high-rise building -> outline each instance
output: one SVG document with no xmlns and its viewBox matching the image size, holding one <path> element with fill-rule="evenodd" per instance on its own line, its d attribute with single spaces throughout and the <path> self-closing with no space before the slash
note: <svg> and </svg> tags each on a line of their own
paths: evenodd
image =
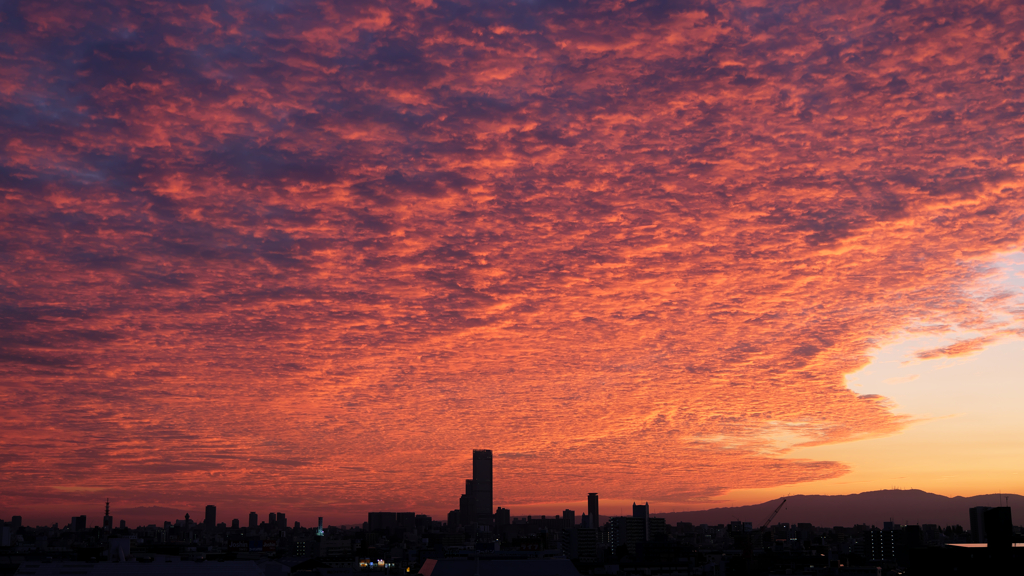
<svg viewBox="0 0 1024 576">
<path fill-rule="evenodd" d="M 865 535 L 865 552 L 869 559 L 873 561 L 880 561 L 891 560 L 895 558 L 896 540 L 896 530 L 892 529 L 880 530 L 873 528 Z"/>
<path fill-rule="evenodd" d="M 491 525 L 493 521 L 493 456 L 491 450 L 473 450 L 473 479 L 466 479 L 466 489 L 459 502 L 459 524 L 465 526 L 473 524 L 484 525 Z"/>
<path fill-rule="evenodd" d="M 635 554 L 639 543 L 646 541 L 646 523 L 643 517 L 614 517 L 610 519 L 608 523 L 610 544 L 613 550 L 618 552 L 622 546 L 631 554 Z"/>
<path fill-rule="evenodd" d="M 379 530 L 394 530 L 398 525 L 397 513 L 393 512 L 369 512 L 368 517 L 367 528 L 371 533 Z"/>
<path fill-rule="evenodd" d="M 969 509 L 969 514 L 971 538 L 974 543 L 983 543 L 987 542 L 985 527 L 984 515 L 991 507 L 980 506 Z"/>
<path fill-rule="evenodd" d="M 396 514 L 396 523 L 399 528 L 405 531 L 413 531 L 416 527 L 415 512 L 400 512 Z"/>
<path fill-rule="evenodd" d="M 648 502 L 643 505 L 637 505 L 634 501 L 632 508 L 632 514 L 633 518 L 643 519 L 643 537 L 644 541 L 650 541 L 649 504 Z"/>
<path fill-rule="evenodd" d="M 283 512 L 278 512 L 277 515 L 278 526 L 281 530 L 287 528 L 287 523 L 286 516 Z"/>
<path fill-rule="evenodd" d="M 598 493 L 588 493 L 588 515 L 590 519 L 591 528 L 600 528 L 599 502 Z"/>
<path fill-rule="evenodd" d="M 563 518 L 563 528 L 571 528 L 575 527 L 575 510 L 565 509 L 562 516 Z"/>
<path fill-rule="evenodd" d="M 447 530 L 452 533 L 457 532 L 460 522 L 461 510 L 453 510 L 448 513 L 447 520 Z"/>
<path fill-rule="evenodd" d="M 277 526 L 277 514 L 275 513 L 270 513 L 269 516 L 268 523 L 270 528 L 273 528 Z"/>
<path fill-rule="evenodd" d="M 493 456 L 491 450 L 473 450 L 473 488 L 475 521 L 481 525 L 490 525 L 493 517 Z"/>
<path fill-rule="evenodd" d="M 240 520 L 238 519 L 233 519 L 231 525 L 232 530 L 236 530 L 240 528 Z"/>
<path fill-rule="evenodd" d="M 1002 506 L 992 508 L 984 512 L 984 531 L 989 549 L 1008 549 L 1012 548 L 1014 539 L 1010 508 L 1006 506 Z"/>
<path fill-rule="evenodd" d="M 500 528 L 505 527 L 511 525 L 511 515 L 510 510 L 499 506 L 496 510 L 494 518 L 496 527 Z"/>
<path fill-rule="evenodd" d="M 72 518 L 71 527 L 73 531 L 82 531 L 86 529 L 86 515 L 80 515 Z"/>
<path fill-rule="evenodd" d="M 14 515 L 16 516 L 12 516 L 11 525 L 14 532 L 21 528 L 22 524 L 22 516 L 18 515 Z"/>
<path fill-rule="evenodd" d="M 323 526 L 323 517 L 318 517 L 318 527 L 316 532 L 316 536 L 322 536 L 324 535 Z"/>
<path fill-rule="evenodd" d="M 465 493 L 460 497 L 459 508 L 460 512 L 459 519 L 459 523 L 464 526 L 468 526 L 474 522 L 476 518 L 475 508 L 476 500 L 474 492 L 474 480 L 468 478 L 465 482 Z"/>
<path fill-rule="evenodd" d="M 205 511 L 205 516 L 204 525 L 207 530 L 212 530 L 216 528 L 216 505 L 207 505 Z"/>
<path fill-rule="evenodd" d="M 598 531 L 592 528 L 581 526 L 563 530 L 561 545 L 565 556 L 573 560 L 578 560 L 585 563 L 593 563 L 598 561 Z"/>
<path fill-rule="evenodd" d="M 256 512 L 249 512 L 249 529 L 256 529 L 258 526 L 258 516 Z"/>
</svg>

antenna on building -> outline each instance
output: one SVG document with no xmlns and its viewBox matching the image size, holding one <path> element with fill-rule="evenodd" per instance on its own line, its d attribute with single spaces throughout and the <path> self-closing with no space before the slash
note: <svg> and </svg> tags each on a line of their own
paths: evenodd
<svg viewBox="0 0 1024 576">
<path fill-rule="evenodd" d="M 109 506 L 109 498 L 106 499 L 105 512 L 105 516 L 109 516 L 110 515 Z"/>
</svg>

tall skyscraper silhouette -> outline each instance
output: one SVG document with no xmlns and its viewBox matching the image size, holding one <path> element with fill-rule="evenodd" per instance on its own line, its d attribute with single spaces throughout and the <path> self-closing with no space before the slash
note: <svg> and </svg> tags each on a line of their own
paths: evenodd
<svg viewBox="0 0 1024 576">
<path fill-rule="evenodd" d="M 590 526 L 593 528 L 600 528 L 598 493 L 588 493 L 588 515 L 590 519 Z"/>
<path fill-rule="evenodd" d="M 650 527 L 649 502 L 642 505 L 637 505 L 634 501 L 632 508 L 632 514 L 633 518 L 643 519 L 643 530 L 644 534 L 643 538 L 646 542 L 650 540 Z"/>
<path fill-rule="evenodd" d="M 490 525 L 493 517 L 493 456 L 491 450 L 473 450 L 473 494 L 475 519 L 478 524 L 485 525 Z"/>
<path fill-rule="evenodd" d="M 493 503 L 493 456 L 491 450 L 473 450 L 473 479 L 466 479 L 466 489 L 464 494 L 460 497 L 458 515 L 460 525 L 476 524 L 481 525 L 492 525 L 494 512 Z"/>
<path fill-rule="evenodd" d="M 256 529 L 258 526 L 258 516 L 256 512 L 249 512 L 249 529 Z"/>
<path fill-rule="evenodd" d="M 204 522 L 205 528 L 211 530 L 216 528 L 216 505 L 207 505 L 205 512 L 205 518 Z"/>
<path fill-rule="evenodd" d="M 562 516 L 563 520 L 563 527 L 570 529 L 575 527 L 575 510 L 565 509 Z"/>
</svg>

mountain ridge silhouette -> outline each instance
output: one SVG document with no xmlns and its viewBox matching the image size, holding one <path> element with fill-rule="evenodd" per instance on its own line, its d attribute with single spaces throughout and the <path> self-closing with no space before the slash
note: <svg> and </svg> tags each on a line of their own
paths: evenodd
<svg viewBox="0 0 1024 576">
<path fill-rule="evenodd" d="M 916 489 L 906 490 L 893 489 L 872 491 L 846 495 L 794 495 L 785 497 L 787 502 L 772 521 L 772 525 L 782 522 L 797 523 L 805 522 L 824 527 L 842 526 L 851 527 L 856 524 L 881 526 L 890 519 L 899 524 L 936 524 L 943 526 L 959 524 L 965 528 L 969 528 L 969 509 L 976 506 L 999 507 L 1008 496 L 1012 515 L 1015 502 L 1024 503 L 1024 496 L 1013 494 L 990 494 L 965 497 L 961 496 L 949 497 Z M 780 497 L 760 504 L 682 512 L 652 513 L 651 516 L 665 518 L 668 525 L 680 522 L 715 525 L 734 521 L 751 522 L 755 528 L 760 527 L 784 498 Z M 1014 524 L 1019 524 L 1022 517 L 1017 517 Z"/>
</svg>

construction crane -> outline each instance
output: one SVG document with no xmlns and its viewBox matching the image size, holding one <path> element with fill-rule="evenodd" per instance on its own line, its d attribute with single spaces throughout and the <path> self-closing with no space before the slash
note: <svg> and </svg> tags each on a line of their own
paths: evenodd
<svg viewBox="0 0 1024 576">
<path fill-rule="evenodd" d="M 778 513 L 786 502 L 788 498 L 783 498 L 782 502 L 778 506 L 765 521 L 760 528 L 761 531 L 767 528 L 770 523 Z"/>
</svg>

